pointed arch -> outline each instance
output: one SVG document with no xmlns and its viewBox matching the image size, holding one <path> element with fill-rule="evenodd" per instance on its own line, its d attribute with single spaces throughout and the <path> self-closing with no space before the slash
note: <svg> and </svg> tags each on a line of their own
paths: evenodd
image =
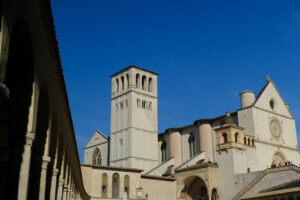
<svg viewBox="0 0 300 200">
<path fill-rule="evenodd" d="M 99 149 L 100 148 L 95 148 L 95 149 L 92 156 L 92 164 L 97 165 L 101 165 L 101 153 Z"/>
</svg>

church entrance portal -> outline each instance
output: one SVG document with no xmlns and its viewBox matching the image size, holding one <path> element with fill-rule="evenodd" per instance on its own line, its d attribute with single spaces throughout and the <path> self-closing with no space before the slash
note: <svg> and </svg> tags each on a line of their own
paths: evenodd
<svg viewBox="0 0 300 200">
<path fill-rule="evenodd" d="M 205 183 L 201 178 L 197 177 L 189 177 L 185 182 L 185 186 L 182 190 L 180 194 L 180 200 L 208 200 L 208 191 Z"/>
</svg>

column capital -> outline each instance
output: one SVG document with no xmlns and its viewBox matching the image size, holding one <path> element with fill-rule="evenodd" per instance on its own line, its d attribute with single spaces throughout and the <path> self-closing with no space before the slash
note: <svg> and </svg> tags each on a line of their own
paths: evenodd
<svg viewBox="0 0 300 200">
<path fill-rule="evenodd" d="M 47 156 L 42 156 L 42 169 L 47 169 L 48 165 L 51 161 L 51 157 Z"/>
<path fill-rule="evenodd" d="M 53 176 L 57 176 L 57 175 L 59 171 L 59 170 L 55 168 L 53 171 Z"/>
<path fill-rule="evenodd" d="M 35 133 L 31 132 L 27 132 L 29 133 L 26 133 L 25 137 L 26 141 L 26 145 L 31 146 L 32 146 L 33 141 L 35 137 Z"/>
<path fill-rule="evenodd" d="M 67 191 L 69 190 L 68 185 L 63 185 L 63 189 L 65 192 L 69 192 Z"/>
<path fill-rule="evenodd" d="M 64 179 L 59 179 L 58 183 L 59 183 L 60 186 L 63 186 L 64 184 Z"/>
</svg>

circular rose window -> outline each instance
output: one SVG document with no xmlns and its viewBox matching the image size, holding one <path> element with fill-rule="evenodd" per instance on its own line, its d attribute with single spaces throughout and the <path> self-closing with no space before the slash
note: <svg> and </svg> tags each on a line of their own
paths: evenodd
<svg viewBox="0 0 300 200">
<path fill-rule="evenodd" d="M 281 134 L 281 130 L 280 123 L 277 119 L 273 119 L 270 124 L 270 128 L 271 134 L 274 136 L 272 137 L 279 138 Z"/>
</svg>

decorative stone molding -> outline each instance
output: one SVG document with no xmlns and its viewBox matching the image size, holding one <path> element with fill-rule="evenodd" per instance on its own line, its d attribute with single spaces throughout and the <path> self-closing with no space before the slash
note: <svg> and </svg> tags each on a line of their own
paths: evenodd
<svg viewBox="0 0 300 200">
<path fill-rule="evenodd" d="M 51 161 L 51 157 L 47 156 L 43 156 L 42 159 L 42 169 L 47 169 L 48 165 Z"/>
<path fill-rule="evenodd" d="M 30 132 L 26 134 L 25 137 L 26 141 L 25 145 L 32 146 L 33 141 L 35 137 L 35 133 Z"/>
</svg>

